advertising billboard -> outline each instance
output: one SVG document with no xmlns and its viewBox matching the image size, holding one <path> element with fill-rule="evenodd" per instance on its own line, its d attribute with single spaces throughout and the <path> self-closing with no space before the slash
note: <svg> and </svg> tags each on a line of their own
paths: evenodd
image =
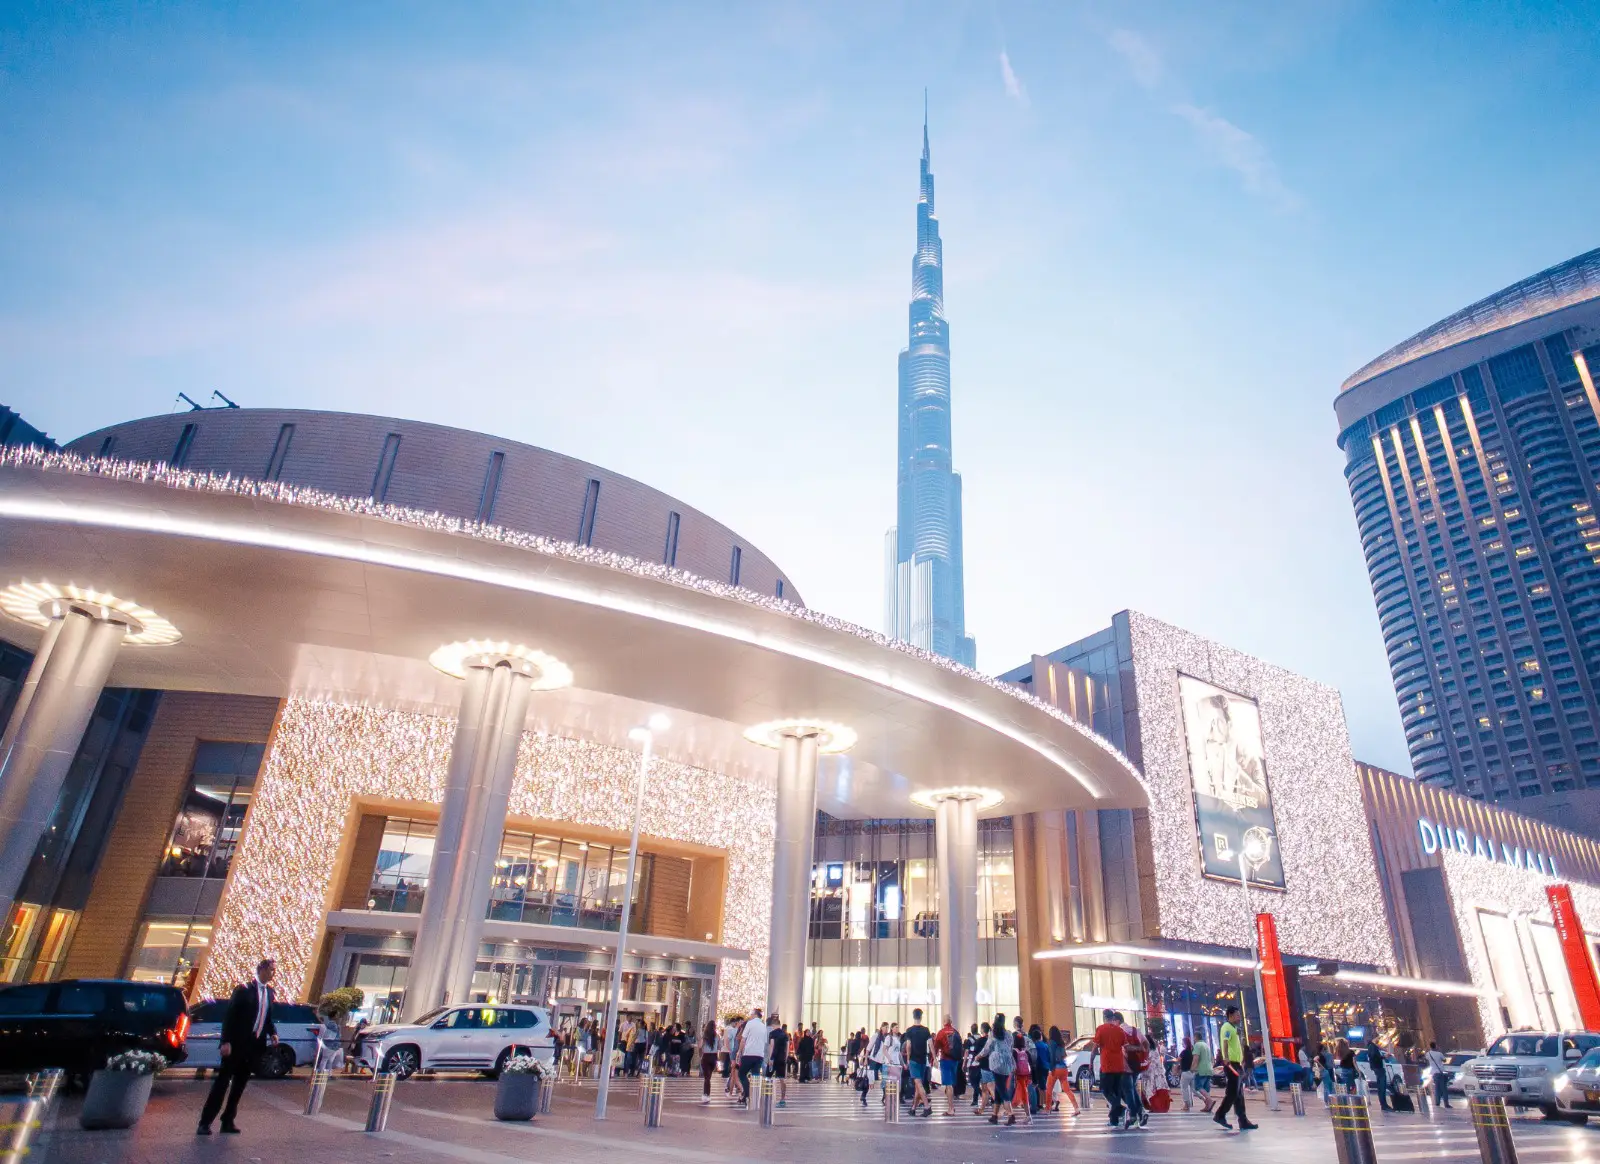
<svg viewBox="0 0 1600 1164">
<path fill-rule="evenodd" d="M 1179 673 L 1178 680 L 1189 766 L 1204 875 L 1238 881 L 1241 852 L 1247 856 L 1250 883 L 1284 889 L 1285 883 L 1266 768 L 1259 707 L 1254 700 L 1225 690 L 1203 680 Z"/>
</svg>

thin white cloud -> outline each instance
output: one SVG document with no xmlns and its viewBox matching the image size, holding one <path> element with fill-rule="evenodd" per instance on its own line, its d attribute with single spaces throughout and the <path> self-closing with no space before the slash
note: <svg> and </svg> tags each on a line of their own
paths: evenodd
<svg viewBox="0 0 1600 1164">
<path fill-rule="evenodd" d="M 1027 95 L 1012 66 L 1007 50 L 1002 49 L 999 55 L 1001 74 L 1006 94 L 1011 98 L 1024 105 L 1028 103 Z"/>
<path fill-rule="evenodd" d="M 1266 147 L 1259 139 L 1219 114 L 1186 102 L 1171 105 L 1171 111 L 1190 125 L 1200 143 L 1217 162 L 1236 173 L 1246 191 L 1267 201 L 1280 210 L 1286 211 L 1298 208 L 1299 200 L 1283 183 Z"/>
<path fill-rule="evenodd" d="M 1165 71 L 1161 55 L 1148 41 L 1132 30 L 1117 28 L 1110 33 L 1108 39 L 1110 44 L 1124 59 L 1132 75 L 1138 84 L 1147 89 L 1155 88 L 1163 78 Z"/>
</svg>

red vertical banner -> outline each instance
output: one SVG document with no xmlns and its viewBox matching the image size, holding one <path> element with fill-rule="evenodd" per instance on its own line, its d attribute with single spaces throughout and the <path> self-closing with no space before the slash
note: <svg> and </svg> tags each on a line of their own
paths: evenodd
<svg viewBox="0 0 1600 1164">
<path fill-rule="evenodd" d="M 1583 1025 L 1585 1030 L 1600 1030 L 1600 982 L 1597 978 L 1594 963 L 1589 954 L 1586 938 L 1575 908 L 1570 887 L 1565 884 L 1547 886 L 1547 893 L 1570 980 Z"/>
<path fill-rule="evenodd" d="M 1261 965 L 1261 977 L 1267 1015 L 1275 1053 L 1284 1058 L 1293 1060 L 1293 1026 L 1283 965 L 1273 915 L 1263 912 L 1256 915 L 1257 952 Z"/>
</svg>

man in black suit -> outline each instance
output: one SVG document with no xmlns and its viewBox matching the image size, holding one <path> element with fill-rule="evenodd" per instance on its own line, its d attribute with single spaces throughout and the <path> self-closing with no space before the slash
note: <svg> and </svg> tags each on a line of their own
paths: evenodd
<svg viewBox="0 0 1600 1164">
<path fill-rule="evenodd" d="M 201 1112 L 197 1134 L 210 1135 L 211 1123 L 221 1109 L 221 1132 L 229 1134 L 239 1133 L 235 1118 L 242 1093 L 265 1048 L 278 1043 L 271 1011 L 274 994 L 270 985 L 275 973 L 275 962 L 265 958 L 257 965 L 255 982 L 235 987 L 222 1025 L 220 1048 L 220 1066 Z"/>
</svg>

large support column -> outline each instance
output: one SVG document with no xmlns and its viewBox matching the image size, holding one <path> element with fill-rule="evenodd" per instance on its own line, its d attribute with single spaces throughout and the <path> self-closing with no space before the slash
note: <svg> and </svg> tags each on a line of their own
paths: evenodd
<svg viewBox="0 0 1600 1164">
<path fill-rule="evenodd" d="M 445 797 L 405 994 L 405 1014 L 411 1019 L 440 1005 L 465 1001 L 469 994 L 488 903 L 489 887 L 504 828 L 519 743 L 534 685 L 534 668 L 518 657 L 487 653 L 464 660 L 466 683 L 448 770 Z"/>
<path fill-rule="evenodd" d="M 800 1024 L 809 930 L 811 874 L 815 839 L 818 732 L 797 729 L 784 733 L 779 740 L 779 763 L 776 806 L 767 999 L 767 1015 L 777 1014 L 797 1030 Z"/>
<path fill-rule="evenodd" d="M 40 839 L 49 823 L 72 761 L 120 647 L 132 627 L 115 608 L 57 605 L 0 744 L 0 922 L 9 917 L 12 905 Z"/>
<path fill-rule="evenodd" d="M 978 1018 L 976 1001 L 978 929 L 977 894 L 977 813 L 981 796 L 976 793 L 954 792 L 939 796 L 935 803 L 936 855 L 940 897 L 938 939 L 942 1008 L 952 1015 L 957 1030 L 965 1033 Z"/>
</svg>

